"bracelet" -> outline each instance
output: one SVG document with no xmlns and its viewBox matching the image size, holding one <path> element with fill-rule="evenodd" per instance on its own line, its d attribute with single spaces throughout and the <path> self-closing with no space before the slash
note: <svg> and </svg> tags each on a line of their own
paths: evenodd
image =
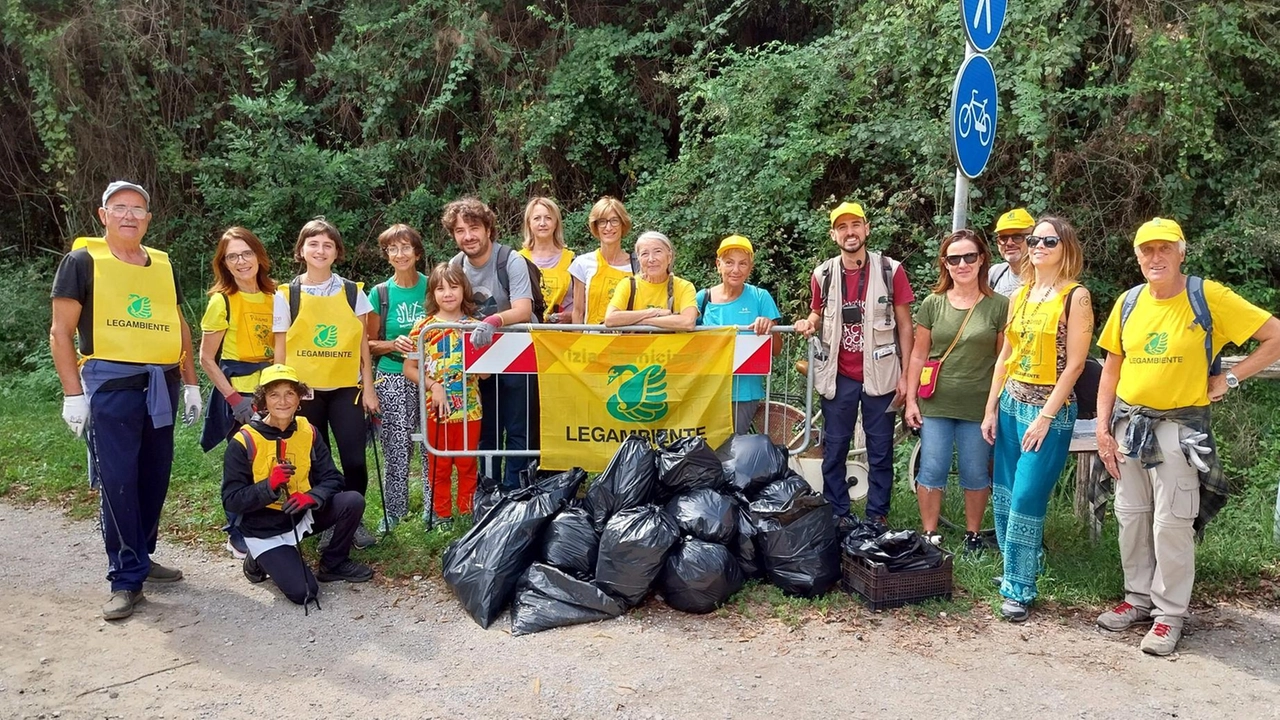
<svg viewBox="0 0 1280 720">
<path fill-rule="evenodd" d="M 1056 414 L 1049 414 L 1042 411 L 1039 414 L 1040 417 L 1046 419 L 1053 420 L 1056 418 Z"/>
</svg>

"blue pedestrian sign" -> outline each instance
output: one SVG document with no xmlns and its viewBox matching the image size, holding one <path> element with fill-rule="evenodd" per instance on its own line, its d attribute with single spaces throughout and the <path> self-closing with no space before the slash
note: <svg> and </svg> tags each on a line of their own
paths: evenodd
<svg viewBox="0 0 1280 720">
<path fill-rule="evenodd" d="M 993 47 L 1001 32 L 1005 19 L 1007 7 L 1007 0 L 961 0 L 961 8 L 964 27 L 970 42 L 979 53 L 986 53 Z"/>
<path fill-rule="evenodd" d="M 991 155 L 997 124 L 997 89 L 993 67 L 984 55 L 973 55 L 964 61 L 957 75 L 953 90 L 951 121 L 953 148 L 960 171 L 969 178 L 976 178 L 983 172 Z"/>
</svg>

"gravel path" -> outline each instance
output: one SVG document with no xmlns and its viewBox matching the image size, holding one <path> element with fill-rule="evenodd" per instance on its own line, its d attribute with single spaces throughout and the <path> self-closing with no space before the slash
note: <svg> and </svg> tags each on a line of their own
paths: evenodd
<svg viewBox="0 0 1280 720">
<path fill-rule="evenodd" d="M 97 611 L 107 595 L 101 542 L 92 523 L 68 521 L 51 508 L 20 508 L 0 501 L 0 658 L 0 717 L 121 718 L 531 717 L 712 718 L 752 716 L 905 718 L 909 717 L 1280 718 L 1280 611 L 1224 608 L 1201 613 L 1180 654 L 1168 660 L 1146 657 L 1136 649 L 1140 633 L 1101 634 L 1084 617 L 1035 619 L 1020 628 L 992 620 L 984 610 L 960 619 L 856 612 L 838 619 L 815 619 L 793 629 L 778 620 L 688 616 L 656 605 L 611 622 L 513 638 L 504 630 L 505 617 L 487 632 L 475 625 L 437 581 L 401 587 L 322 585 L 322 610 L 308 617 L 267 586 L 247 584 L 234 560 L 194 549 L 164 545 L 157 557 L 187 573 L 181 584 L 147 587 L 148 601 L 127 621 L 106 624 Z"/>
</svg>

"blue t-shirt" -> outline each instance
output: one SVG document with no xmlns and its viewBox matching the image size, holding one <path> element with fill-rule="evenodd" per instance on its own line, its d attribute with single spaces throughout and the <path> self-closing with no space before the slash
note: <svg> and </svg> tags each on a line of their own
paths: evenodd
<svg viewBox="0 0 1280 720">
<path fill-rule="evenodd" d="M 699 312 L 698 324 L 708 326 L 749 325 L 761 316 L 780 322 L 781 316 L 776 303 L 768 291 L 746 283 L 741 294 L 735 301 L 727 303 L 710 302 L 708 295 L 709 290 L 701 290 L 697 293 L 696 302 Z M 734 378 L 732 400 L 737 402 L 763 400 L 765 396 L 765 376 L 743 376 Z"/>
</svg>

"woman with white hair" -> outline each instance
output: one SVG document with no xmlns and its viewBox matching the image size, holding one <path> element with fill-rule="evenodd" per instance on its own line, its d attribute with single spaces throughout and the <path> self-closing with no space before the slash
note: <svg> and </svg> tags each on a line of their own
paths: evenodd
<svg viewBox="0 0 1280 720">
<path fill-rule="evenodd" d="M 695 288 L 691 282 L 673 275 L 674 248 L 669 238 L 658 231 L 646 231 L 636 240 L 635 253 L 638 260 L 639 272 L 616 286 L 603 322 L 608 328 L 642 324 L 673 330 L 689 331 L 694 328 L 698 317 Z"/>
</svg>

